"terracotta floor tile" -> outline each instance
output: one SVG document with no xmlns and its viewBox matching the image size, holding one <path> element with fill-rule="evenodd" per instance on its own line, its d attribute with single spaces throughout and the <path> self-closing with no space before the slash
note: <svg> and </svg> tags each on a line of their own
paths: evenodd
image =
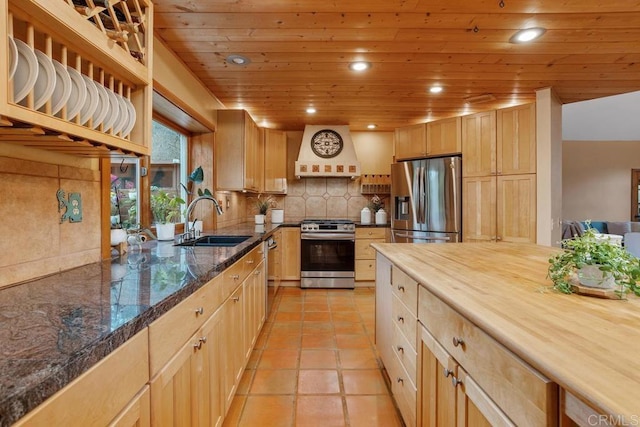
<svg viewBox="0 0 640 427">
<path fill-rule="evenodd" d="M 361 323 L 349 322 L 334 322 L 333 324 L 334 330 L 336 334 L 365 334 L 365 329 Z"/>
<path fill-rule="evenodd" d="M 254 348 L 259 350 L 260 349 L 264 348 L 267 339 L 269 335 L 269 332 L 263 331 L 265 332 L 261 332 L 256 341 L 255 347 Z"/>
<path fill-rule="evenodd" d="M 239 423 L 246 400 L 246 396 L 242 396 L 236 395 L 233 399 L 231 405 L 229 409 L 223 423 L 223 427 L 238 427 Z"/>
<path fill-rule="evenodd" d="M 305 300 L 304 307 L 304 311 L 307 312 L 311 311 L 312 312 L 328 312 L 329 310 L 329 306 L 327 302 L 306 302 Z"/>
<path fill-rule="evenodd" d="M 300 369 L 337 369 L 336 352 L 332 350 L 304 349 L 300 353 Z"/>
<path fill-rule="evenodd" d="M 333 333 L 315 333 L 317 334 L 303 335 L 302 338 L 302 349 L 317 348 L 329 349 L 336 348 L 336 341 L 334 337 Z"/>
<path fill-rule="evenodd" d="M 302 312 L 278 312 L 275 318 L 275 322 L 286 321 L 298 321 L 302 320 Z"/>
<path fill-rule="evenodd" d="M 313 311 L 309 312 L 305 311 L 304 314 L 304 321 L 327 322 L 331 322 L 331 313 L 328 311 Z"/>
<path fill-rule="evenodd" d="M 372 349 L 340 349 L 339 352 L 340 367 L 343 369 L 377 369 L 379 368 L 376 355 Z"/>
<path fill-rule="evenodd" d="M 346 396 L 347 411 L 351 427 L 387 427 L 402 426 L 390 395 L 379 395 L 377 396 Z"/>
<path fill-rule="evenodd" d="M 278 312 L 298 312 L 302 311 L 303 307 L 303 304 L 299 302 L 288 302 L 286 303 L 281 303 L 278 307 Z"/>
<path fill-rule="evenodd" d="M 371 370 L 342 370 L 342 375 L 345 392 L 347 394 L 388 394 L 388 390 L 381 373 L 379 369 L 373 369 Z"/>
<path fill-rule="evenodd" d="M 301 342 L 301 335 L 293 335 L 289 334 L 281 335 L 273 335 L 272 333 L 266 343 L 265 349 L 296 349 L 300 348 Z"/>
<path fill-rule="evenodd" d="M 301 332 L 302 328 L 302 321 L 292 321 L 290 322 L 275 322 L 271 329 L 271 333 L 278 331 L 287 331 L 291 333 Z"/>
<path fill-rule="evenodd" d="M 246 369 L 254 369 L 257 367 L 258 361 L 261 355 L 262 351 L 258 349 L 254 349 L 251 354 L 250 358 L 247 363 Z"/>
<path fill-rule="evenodd" d="M 336 311 L 332 312 L 332 320 L 335 322 L 362 322 L 361 318 L 360 313 L 356 312 L 357 311 L 345 312 L 334 312 Z"/>
<path fill-rule="evenodd" d="M 338 375 L 338 371 L 334 370 L 300 370 L 298 380 L 298 394 L 329 394 L 340 393 L 340 388 Z"/>
<path fill-rule="evenodd" d="M 338 348 L 371 348 L 371 343 L 368 336 L 364 335 L 336 334 L 336 340 Z"/>
<path fill-rule="evenodd" d="M 355 304 L 354 303 L 338 302 L 330 302 L 330 307 L 331 311 L 336 312 L 345 312 L 358 311 Z"/>
<path fill-rule="evenodd" d="M 249 391 L 249 395 L 260 394 L 292 394 L 295 392 L 297 379 L 297 370 L 285 370 L 257 369 L 255 373 L 254 379 Z"/>
<path fill-rule="evenodd" d="M 303 321 L 302 334 L 309 334 L 333 332 L 335 328 L 331 322 L 323 322 L 307 321 Z"/>
<path fill-rule="evenodd" d="M 296 408 L 295 427 L 339 427 L 346 426 L 342 398 L 339 396 L 299 396 L 296 403 Z"/>
<path fill-rule="evenodd" d="M 258 365 L 258 369 L 298 369 L 298 360 L 299 353 L 298 349 L 265 349 L 262 354 Z"/>
<path fill-rule="evenodd" d="M 240 426 L 291 427 L 293 423 L 294 396 L 248 396 L 245 405 L 239 424 Z"/>
</svg>

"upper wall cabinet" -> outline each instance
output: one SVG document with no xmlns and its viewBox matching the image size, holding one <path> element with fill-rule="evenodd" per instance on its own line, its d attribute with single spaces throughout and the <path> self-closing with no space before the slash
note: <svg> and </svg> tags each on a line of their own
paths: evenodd
<svg viewBox="0 0 640 427">
<path fill-rule="evenodd" d="M 535 104 L 526 104 L 497 111 L 497 154 L 498 174 L 508 175 L 532 173 L 536 173 L 536 113 Z"/>
<path fill-rule="evenodd" d="M 492 110 L 462 117 L 462 151 L 464 159 L 463 164 L 463 175 L 466 177 L 479 176 L 488 176 L 496 174 L 496 111 Z"/>
<path fill-rule="evenodd" d="M 395 157 L 396 161 L 425 157 L 461 153 L 461 120 L 459 116 L 451 118 L 399 128 L 395 129 Z"/>
<path fill-rule="evenodd" d="M 285 131 L 270 129 L 264 129 L 264 192 L 271 193 L 286 193 L 287 187 L 287 141 Z"/>
<path fill-rule="evenodd" d="M 0 140 L 55 151 L 94 157 L 108 155 L 114 151 L 119 154 L 150 154 L 152 75 L 152 3 L 148 0 L 123 0 L 99 2 L 103 7 L 79 6 L 72 0 L 0 0 L 0 14 L 5 25 L 0 26 L 0 121 Z"/>
<path fill-rule="evenodd" d="M 261 167 L 263 156 L 260 149 L 262 145 L 260 140 L 261 135 L 260 130 L 246 111 L 242 110 L 218 110 L 218 126 L 216 134 L 215 153 L 216 189 L 230 191 L 248 191 L 257 192 L 261 191 L 262 171 Z"/>
</svg>

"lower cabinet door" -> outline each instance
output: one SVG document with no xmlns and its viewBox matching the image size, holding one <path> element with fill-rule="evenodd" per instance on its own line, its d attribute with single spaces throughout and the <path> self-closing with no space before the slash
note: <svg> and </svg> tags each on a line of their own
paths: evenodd
<svg viewBox="0 0 640 427">
<path fill-rule="evenodd" d="M 200 373 L 206 377 L 206 380 L 199 383 L 202 388 L 197 405 L 198 425 L 205 426 L 212 426 L 216 427 L 221 426 L 224 418 L 225 412 L 223 389 L 223 370 L 222 359 L 224 330 L 223 326 L 223 310 L 218 310 L 203 326 L 201 330 L 204 341 L 198 355 L 201 368 Z"/>
<path fill-rule="evenodd" d="M 453 386 L 451 380 L 455 373 L 454 362 L 442 346 L 436 342 L 435 338 L 423 327 L 421 331 L 420 367 L 419 380 L 418 404 L 419 422 L 422 427 L 456 426 L 456 390 Z"/>
<path fill-rule="evenodd" d="M 148 386 L 145 386 L 144 388 L 110 424 L 109 427 L 150 427 L 150 391 Z"/>
<path fill-rule="evenodd" d="M 239 286 L 237 289 L 225 303 L 222 308 L 223 324 L 224 335 L 222 346 L 223 385 L 223 389 L 225 404 L 225 412 L 228 410 L 234 397 L 236 386 L 239 381 L 245 365 L 245 360 L 243 330 L 243 286 Z"/>
<path fill-rule="evenodd" d="M 460 367 L 457 368 L 457 395 L 458 417 L 458 426 L 473 427 L 478 427 L 505 426 L 511 427 L 515 425 L 500 409 L 467 373 Z"/>
</svg>

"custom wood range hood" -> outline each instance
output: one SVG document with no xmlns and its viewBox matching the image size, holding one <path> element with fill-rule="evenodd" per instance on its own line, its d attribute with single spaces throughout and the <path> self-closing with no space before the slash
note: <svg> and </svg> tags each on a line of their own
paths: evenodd
<svg viewBox="0 0 640 427">
<path fill-rule="evenodd" d="M 298 178 L 303 177 L 349 177 L 354 178 L 360 176 L 360 163 L 357 159 L 355 149 L 348 126 L 307 125 L 304 131 L 297 161 L 295 163 L 295 174 Z"/>
</svg>

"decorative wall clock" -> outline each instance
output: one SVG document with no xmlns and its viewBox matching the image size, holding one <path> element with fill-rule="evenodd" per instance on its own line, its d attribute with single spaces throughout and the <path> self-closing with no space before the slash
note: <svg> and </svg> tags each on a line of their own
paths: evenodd
<svg viewBox="0 0 640 427">
<path fill-rule="evenodd" d="M 311 147 L 313 152 L 318 156 L 322 158 L 332 158 L 340 154 L 343 148 L 343 139 L 339 133 L 330 129 L 323 129 L 314 134 L 311 139 Z"/>
</svg>

